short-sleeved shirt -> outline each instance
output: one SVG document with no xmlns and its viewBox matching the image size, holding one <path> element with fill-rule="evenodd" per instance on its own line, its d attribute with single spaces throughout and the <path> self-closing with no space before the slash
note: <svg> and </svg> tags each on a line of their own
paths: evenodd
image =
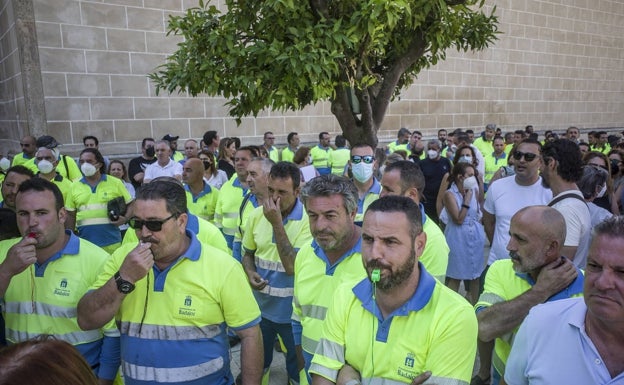
<svg viewBox="0 0 624 385">
<path fill-rule="evenodd" d="M 330 174 L 331 170 L 330 155 L 332 151 L 331 147 L 324 148 L 319 145 L 317 145 L 311 148 L 310 153 L 314 167 L 316 168 L 320 175 Z"/>
<path fill-rule="evenodd" d="M 229 247 L 232 251 L 234 239 L 239 223 L 240 207 L 246 194 L 248 189 L 244 188 L 237 176 L 235 174 L 231 179 L 222 186 L 220 192 L 215 211 L 215 224 L 222 232 Z"/>
<path fill-rule="evenodd" d="M 121 355 L 124 378 L 127 385 L 146 385 L 166 383 L 175 385 L 202 384 L 228 385 L 234 383 L 230 368 L 230 357 L 226 326 L 240 331 L 260 323 L 260 314 L 241 265 L 224 252 L 199 242 L 193 233 L 186 231 L 190 241 L 188 249 L 175 261 L 162 272 L 155 264 L 146 276 L 135 283 L 135 290 L 125 297 L 116 315 L 121 330 Z M 129 252 L 136 246 L 136 244 L 125 244 L 117 250 L 106 264 L 93 289 L 104 286 L 120 267 Z"/>
<path fill-rule="evenodd" d="M 411 383 L 412 379 L 428 370 L 432 372 L 431 383 L 466 384 L 470 382 L 476 352 L 477 320 L 471 306 L 460 296 L 435 279 L 419 264 L 420 272 L 418 286 L 412 297 L 384 320 L 373 296 L 373 284 L 366 278 L 355 286 L 349 285 L 340 286 L 336 291 L 324 323 L 321 337 L 310 368 L 310 373 L 316 374 L 335 382 L 340 369 L 346 361 L 360 373 L 363 384 L 382 383 Z"/>
<path fill-rule="evenodd" d="M 283 161 L 287 161 L 292 163 L 294 158 L 294 155 L 297 150 L 297 148 L 295 149 L 294 150 L 289 147 L 285 147 L 281 152 L 281 160 Z"/>
<path fill-rule="evenodd" d="M 525 274 L 516 273 L 513 268 L 513 261 L 510 259 L 495 261 L 490 267 L 487 273 L 484 285 L 484 290 L 475 306 L 477 312 L 483 309 L 501 302 L 505 302 L 515 298 L 527 291 L 536 283 L 529 275 Z M 492 359 L 493 365 L 496 371 L 502 375 L 505 371 L 505 367 L 517 329 L 500 337 L 496 338 L 494 353 Z M 583 295 L 583 285 L 584 279 L 582 271 L 578 270 L 578 277 L 568 286 L 548 299 L 547 302 L 579 296 Z"/>
<path fill-rule="evenodd" d="M 420 205 L 421 210 L 423 231 L 426 234 L 427 238 L 424 250 L 419 260 L 425 267 L 429 273 L 442 282 L 444 282 L 448 265 L 448 260 L 450 249 L 447 243 L 445 235 L 435 223 L 425 214 L 424 207 Z"/>
<path fill-rule="evenodd" d="M 373 178 L 373 183 L 369 189 L 363 197 L 358 199 L 358 205 L 356 215 L 354 221 L 356 225 L 361 226 L 363 221 L 366 210 L 371 203 L 378 199 L 381 192 L 381 185 L 376 178 Z"/>
<path fill-rule="evenodd" d="M 524 320 L 515 338 L 505 373 L 505 380 L 508 385 L 588 384 L 603 385 L 624 384 L 624 372 L 612 378 L 609 371 L 594 344 L 585 331 L 585 320 L 587 309 L 583 298 L 573 298 L 535 306 Z"/>
<path fill-rule="evenodd" d="M 587 260 L 587 254 L 589 250 L 591 231 L 591 217 L 588 206 L 584 200 L 582 193 L 578 190 L 571 190 L 562 192 L 553 198 L 553 201 L 562 196 L 568 194 L 573 194 L 577 197 L 570 197 L 560 200 L 551 206 L 561 213 L 565 219 L 566 227 L 566 237 L 564 242 L 564 246 L 578 247 L 577 248 L 573 261 L 579 268 L 584 268 Z"/>
<path fill-rule="evenodd" d="M 128 167 L 128 173 L 130 181 L 136 189 L 142 184 L 134 180 L 134 176 L 139 173 L 144 173 L 146 168 L 151 164 L 156 162 L 157 160 L 156 158 L 146 159 L 140 156 L 130 160 Z"/>
<path fill-rule="evenodd" d="M 350 150 L 346 148 L 340 148 L 333 150 L 330 154 L 330 159 L 332 174 L 341 176 L 344 174 L 344 170 L 347 164 L 350 159 Z"/>
<path fill-rule="evenodd" d="M 510 238 L 509 233 L 511 219 L 516 212 L 523 208 L 534 205 L 545 205 L 552 199 L 552 191 L 542 186 L 541 177 L 533 184 L 529 186 L 522 186 L 515 182 L 515 176 L 510 176 L 498 180 L 490 186 L 484 204 L 484 210 L 494 216 L 496 221 L 495 226 L 492 245 L 490 251 L 488 261 L 489 266 L 496 260 L 508 258 L 508 252 L 506 248 Z"/>
<path fill-rule="evenodd" d="M 62 249 L 42 264 L 35 263 L 13 277 L 2 300 L 3 313 L 6 323 L 6 333 L 7 341 L 12 344 L 32 339 L 43 334 L 51 334 L 57 339 L 65 341 L 75 346 L 92 368 L 100 366 L 95 372 L 100 378 L 113 380 L 118 370 L 119 356 L 117 351 L 110 351 L 110 346 L 104 346 L 105 339 L 112 338 L 118 350 L 119 334 L 113 319 L 100 329 L 83 331 L 77 324 L 77 303 L 96 280 L 109 256 L 104 250 L 66 230 L 69 239 Z M 0 263 L 4 261 L 9 249 L 23 238 L 15 238 L 0 242 Z"/>
<path fill-rule="evenodd" d="M 132 200 L 131 196 L 123 183 L 120 179 L 103 174 L 95 187 L 91 187 L 84 177 L 73 183 L 67 200 L 64 205 L 68 211 L 76 211 L 76 226 L 79 232 L 80 237 L 89 241 L 101 247 L 110 245 L 121 242 L 121 235 L 118 227 L 110 223 L 108 216 L 107 207 L 108 202 L 121 196 L 128 205 Z"/>
<path fill-rule="evenodd" d="M 187 184 L 185 185 L 185 189 L 187 197 L 187 205 L 188 211 L 208 221 L 213 221 L 217 201 L 219 194 L 219 190 L 211 187 L 208 183 L 204 182 L 204 189 L 198 194 L 194 195 Z"/>
<path fill-rule="evenodd" d="M 181 176 L 183 171 L 182 165 L 178 162 L 171 159 L 169 161 L 164 167 L 159 164 L 155 162 L 151 164 L 145 169 L 144 180 L 150 181 L 158 177 L 166 176 L 167 177 L 176 177 L 176 175 Z"/>
<path fill-rule="evenodd" d="M 254 209 L 247 220 L 245 227 L 242 244 L 244 252 L 253 254 L 257 273 L 269 282 L 262 290 L 254 290 L 254 294 L 262 312 L 262 317 L 276 323 L 290 323 L 292 312 L 292 304 L 294 277 L 286 274 L 278 252 L 272 226 L 264 215 L 262 206 Z M 297 251 L 311 242 L 312 238 L 310 233 L 308 216 L 301 202 L 298 198 L 290 213 L 283 219 L 284 229 L 293 248 Z"/>
</svg>

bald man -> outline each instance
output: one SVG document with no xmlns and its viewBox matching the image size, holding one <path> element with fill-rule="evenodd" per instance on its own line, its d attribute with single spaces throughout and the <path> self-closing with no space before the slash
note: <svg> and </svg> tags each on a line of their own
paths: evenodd
<svg viewBox="0 0 624 385">
<path fill-rule="evenodd" d="M 583 274 L 569 259 L 562 256 L 562 250 L 566 235 L 566 223 L 564 217 L 556 210 L 547 206 L 530 206 L 520 210 L 512 217 L 510 227 L 510 240 L 507 246 L 510 258 L 494 262 L 487 273 L 483 291 L 475 307 L 479 324 L 479 339 L 486 342 L 495 340 L 495 348 L 493 360 L 493 375 L 492 384 L 498 384 L 504 374 L 506 362 L 511 349 L 511 343 L 519 326 L 532 307 L 542 303 L 582 295 L 583 285 Z"/>
<path fill-rule="evenodd" d="M 183 167 L 182 178 L 184 183 L 187 196 L 187 205 L 189 212 L 213 223 L 216 204 L 218 198 L 219 190 L 212 187 L 204 180 L 204 166 L 202 161 L 198 158 L 190 158 L 185 163 Z"/>
</svg>

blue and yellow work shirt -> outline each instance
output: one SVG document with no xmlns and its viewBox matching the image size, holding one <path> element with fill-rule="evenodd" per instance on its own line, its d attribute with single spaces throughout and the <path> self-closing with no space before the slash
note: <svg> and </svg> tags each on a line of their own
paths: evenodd
<svg viewBox="0 0 624 385">
<path fill-rule="evenodd" d="M 221 187 L 215 210 L 215 224 L 222 232 L 226 240 L 229 249 L 233 250 L 233 243 L 236 232 L 239 225 L 239 212 L 242 201 L 247 193 L 248 189 L 243 186 L 235 173 L 230 180 Z"/>
<path fill-rule="evenodd" d="M 72 183 L 69 179 L 65 178 L 61 175 L 57 173 L 53 178 L 51 181 L 53 183 L 58 187 L 61 192 L 63 196 L 64 202 L 67 202 L 71 189 Z M 40 173 L 36 173 L 38 177 L 42 177 Z"/>
<path fill-rule="evenodd" d="M 361 254 L 361 237 L 356 244 L 335 262 L 332 265 L 323 250 L 314 239 L 311 244 L 305 246 L 298 252 L 295 262 L 295 273 L 292 320 L 294 340 L 296 345 L 301 345 L 303 350 L 306 371 L 308 370 L 322 332 L 323 322 L 337 287 L 344 283 L 350 283 L 354 285 L 367 276 L 366 271 L 363 266 Z"/>
<path fill-rule="evenodd" d="M 193 194 L 188 185 L 185 185 L 185 189 L 187 197 L 187 205 L 188 211 L 197 216 L 208 221 L 213 221 L 216 206 L 219 195 L 219 190 L 211 187 L 209 184 L 203 181 L 204 188 L 196 195 Z"/>
<path fill-rule="evenodd" d="M 264 216 L 263 207 L 258 207 L 250 214 L 245 227 L 242 244 L 244 252 L 253 254 L 257 273 L 264 279 L 268 280 L 268 284 L 261 290 L 254 290 L 254 295 L 262 312 L 262 317 L 276 323 L 291 323 L 294 276 L 286 274 L 278 252 L 271 224 Z M 298 198 L 291 212 L 282 220 L 285 230 L 292 247 L 297 251 L 311 242 L 312 238 L 309 227 L 309 221 L 302 202 Z"/>
<path fill-rule="evenodd" d="M 330 147 L 324 148 L 319 145 L 314 146 L 310 150 L 310 154 L 312 158 L 312 162 L 314 167 L 316 168 L 320 175 L 326 175 L 331 173 L 331 168 L 330 157 L 332 150 Z"/>
<path fill-rule="evenodd" d="M 122 197 L 127 205 L 131 202 L 132 198 L 123 183 L 120 179 L 103 174 L 95 187 L 90 186 L 84 177 L 73 183 L 67 200 L 65 206 L 67 210 L 76 212 L 76 226 L 80 237 L 89 241 L 101 247 L 107 246 L 121 242 L 121 235 L 118 227 L 112 224 L 108 216 L 107 207 L 108 202 L 117 197 Z"/>
<path fill-rule="evenodd" d="M 9 344 L 13 344 L 29 340 L 43 334 L 49 334 L 60 340 L 70 343 L 80 352 L 98 377 L 109 380 L 115 379 L 120 363 L 119 350 L 119 333 L 113 319 L 100 329 L 83 331 L 77 324 L 77 304 L 90 287 L 96 280 L 109 256 L 104 250 L 66 230 L 68 241 L 63 248 L 42 264 L 36 263 L 30 266 L 20 273 L 12 277 L 3 299 L 4 305 L 3 315 L 6 323 L 6 338 Z M 0 263 L 4 262 L 10 248 L 23 239 L 14 238 L 0 242 Z"/>
<path fill-rule="evenodd" d="M 373 183 L 369 189 L 363 197 L 358 199 L 358 207 L 356 215 L 354 221 L 356 225 L 361 226 L 363 221 L 364 215 L 369 205 L 373 202 L 378 199 L 381 192 L 381 186 L 377 179 L 373 177 Z"/>
<path fill-rule="evenodd" d="M 254 299 L 242 266 L 227 254 L 211 246 L 200 243 L 192 232 L 187 231 L 186 235 L 190 238 L 189 248 L 169 266 L 161 271 L 155 264 L 148 275 L 135 283 L 135 290 L 125 297 L 116 315 L 116 320 L 120 323 L 122 368 L 126 385 L 147 385 L 164 383 L 181 385 L 200 384 L 230 385 L 234 380 L 230 370 L 230 357 L 226 326 L 236 330 L 243 330 L 258 324 L 260 320 L 260 312 Z M 120 247 L 107 262 L 102 273 L 92 288 L 96 289 L 106 284 L 119 269 L 127 255 L 138 244 L 132 243 Z"/>
<path fill-rule="evenodd" d="M 33 157 L 29 157 L 25 154 L 22 152 L 20 153 L 15 155 L 12 160 L 11 165 L 11 167 L 19 165 L 21 165 L 29 169 L 35 173 L 35 175 L 38 171 L 38 167 L 34 162 L 35 158 Z"/>
<path fill-rule="evenodd" d="M 212 246 L 229 254 L 230 250 L 222 233 L 216 226 L 209 222 L 192 214 L 187 212 L 187 216 L 188 218 L 185 230 L 193 232 L 201 243 Z M 123 244 L 134 243 L 138 242 L 138 238 L 135 230 L 129 229 L 125 234 L 123 240 Z"/>
<path fill-rule="evenodd" d="M 490 267 L 487 272 L 484 285 L 484 290 L 475 306 L 477 313 L 482 310 L 498 303 L 509 301 L 519 296 L 533 287 L 536 283 L 529 275 L 515 272 L 513 268 L 513 261 L 510 259 L 502 259 L 494 262 Z M 512 342 L 519 328 L 519 325 L 511 332 L 500 337 L 496 338 L 494 351 L 492 359 L 492 364 L 497 372 L 504 377 L 506 363 L 510 353 Z M 546 302 L 567 298 L 582 296 L 584 279 L 583 272 L 577 268 L 578 276 L 570 285 L 547 300 Z"/>
<path fill-rule="evenodd" d="M 489 184 L 491 179 L 494 175 L 501 167 L 509 165 L 508 164 L 507 154 L 504 151 L 498 158 L 494 152 L 490 152 L 484 157 L 485 161 L 485 170 L 484 183 Z"/>
<path fill-rule="evenodd" d="M 260 205 L 255 194 L 248 192 L 242 202 L 239 211 L 239 225 L 235 234 L 233 245 L 233 257 L 240 262 L 242 259 L 242 239 L 245 226 L 247 219 L 254 209 Z"/>
<path fill-rule="evenodd" d="M 266 149 L 270 159 L 276 163 L 279 162 L 280 159 L 280 155 L 279 150 L 274 146 L 269 147 L 271 148 Z"/>
<path fill-rule="evenodd" d="M 332 151 L 330 154 L 331 173 L 335 175 L 343 176 L 345 168 L 348 163 L 350 159 L 350 150 L 346 148 L 339 148 Z"/>
<path fill-rule="evenodd" d="M 291 162 L 292 164 L 294 157 L 294 155 L 298 148 L 292 149 L 288 146 L 281 150 L 281 160 L 284 161 Z"/>
<path fill-rule="evenodd" d="M 410 151 L 408 147 L 409 145 L 409 141 L 405 143 L 401 144 L 400 144 L 398 140 L 397 140 L 388 144 L 388 154 L 390 154 L 398 150 L 402 150 L 407 152 L 409 156 Z"/>
<path fill-rule="evenodd" d="M 441 282 L 445 282 L 445 278 L 448 265 L 448 257 L 450 250 L 444 234 L 437 225 L 425 214 L 424 207 L 421 203 L 420 206 L 422 218 L 422 228 L 427 237 L 426 243 L 422 254 L 418 260 L 424 265 L 428 272 Z"/>
<path fill-rule="evenodd" d="M 476 317 L 469 303 L 463 298 L 432 277 L 419 262 L 420 272 L 418 286 L 410 299 L 384 319 L 374 297 L 374 286 L 367 277 L 355 286 L 346 284 L 338 287 L 324 322 L 322 334 L 309 371 L 335 382 L 339 371 L 345 363 L 349 363 L 362 376 L 362 384 L 401 383 L 411 383 L 412 379 L 426 371 L 432 371 L 432 376 L 427 382 L 445 384 L 469 384 L 471 377 L 476 353 L 477 327 Z"/>
</svg>

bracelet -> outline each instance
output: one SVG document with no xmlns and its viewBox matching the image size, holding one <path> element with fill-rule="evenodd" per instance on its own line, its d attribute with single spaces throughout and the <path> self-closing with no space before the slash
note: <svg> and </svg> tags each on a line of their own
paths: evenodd
<svg viewBox="0 0 624 385">
<path fill-rule="evenodd" d="M 470 206 L 465 204 L 460 205 L 462 206 L 460 207 L 465 208 L 468 210 L 470 209 Z"/>
<path fill-rule="evenodd" d="M 349 381 L 344 384 L 346 385 L 361 385 L 361 384 L 360 380 L 354 379 L 353 379 L 349 380 Z"/>
</svg>

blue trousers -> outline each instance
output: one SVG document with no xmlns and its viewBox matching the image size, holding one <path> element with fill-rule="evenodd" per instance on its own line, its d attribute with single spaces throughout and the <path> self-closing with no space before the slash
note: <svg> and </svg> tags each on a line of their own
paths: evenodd
<svg viewBox="0 0 624 385">
<path fill-rule="evenodd" d="M 287 351 L 286 354 L 286 367 L 289 378 L 299 384 L 299 374 L 295 349 L 294 338 L 292 332 L 292 327 L 291 323 L 275 323 L 263 317 L 260 323 L 264 348 L 264 365 L 263 367 L 265 371 L 269 369 L 273 358 L 273 349 L 277 334 L 281 337 L 283 343 Z"/>
</svg>

